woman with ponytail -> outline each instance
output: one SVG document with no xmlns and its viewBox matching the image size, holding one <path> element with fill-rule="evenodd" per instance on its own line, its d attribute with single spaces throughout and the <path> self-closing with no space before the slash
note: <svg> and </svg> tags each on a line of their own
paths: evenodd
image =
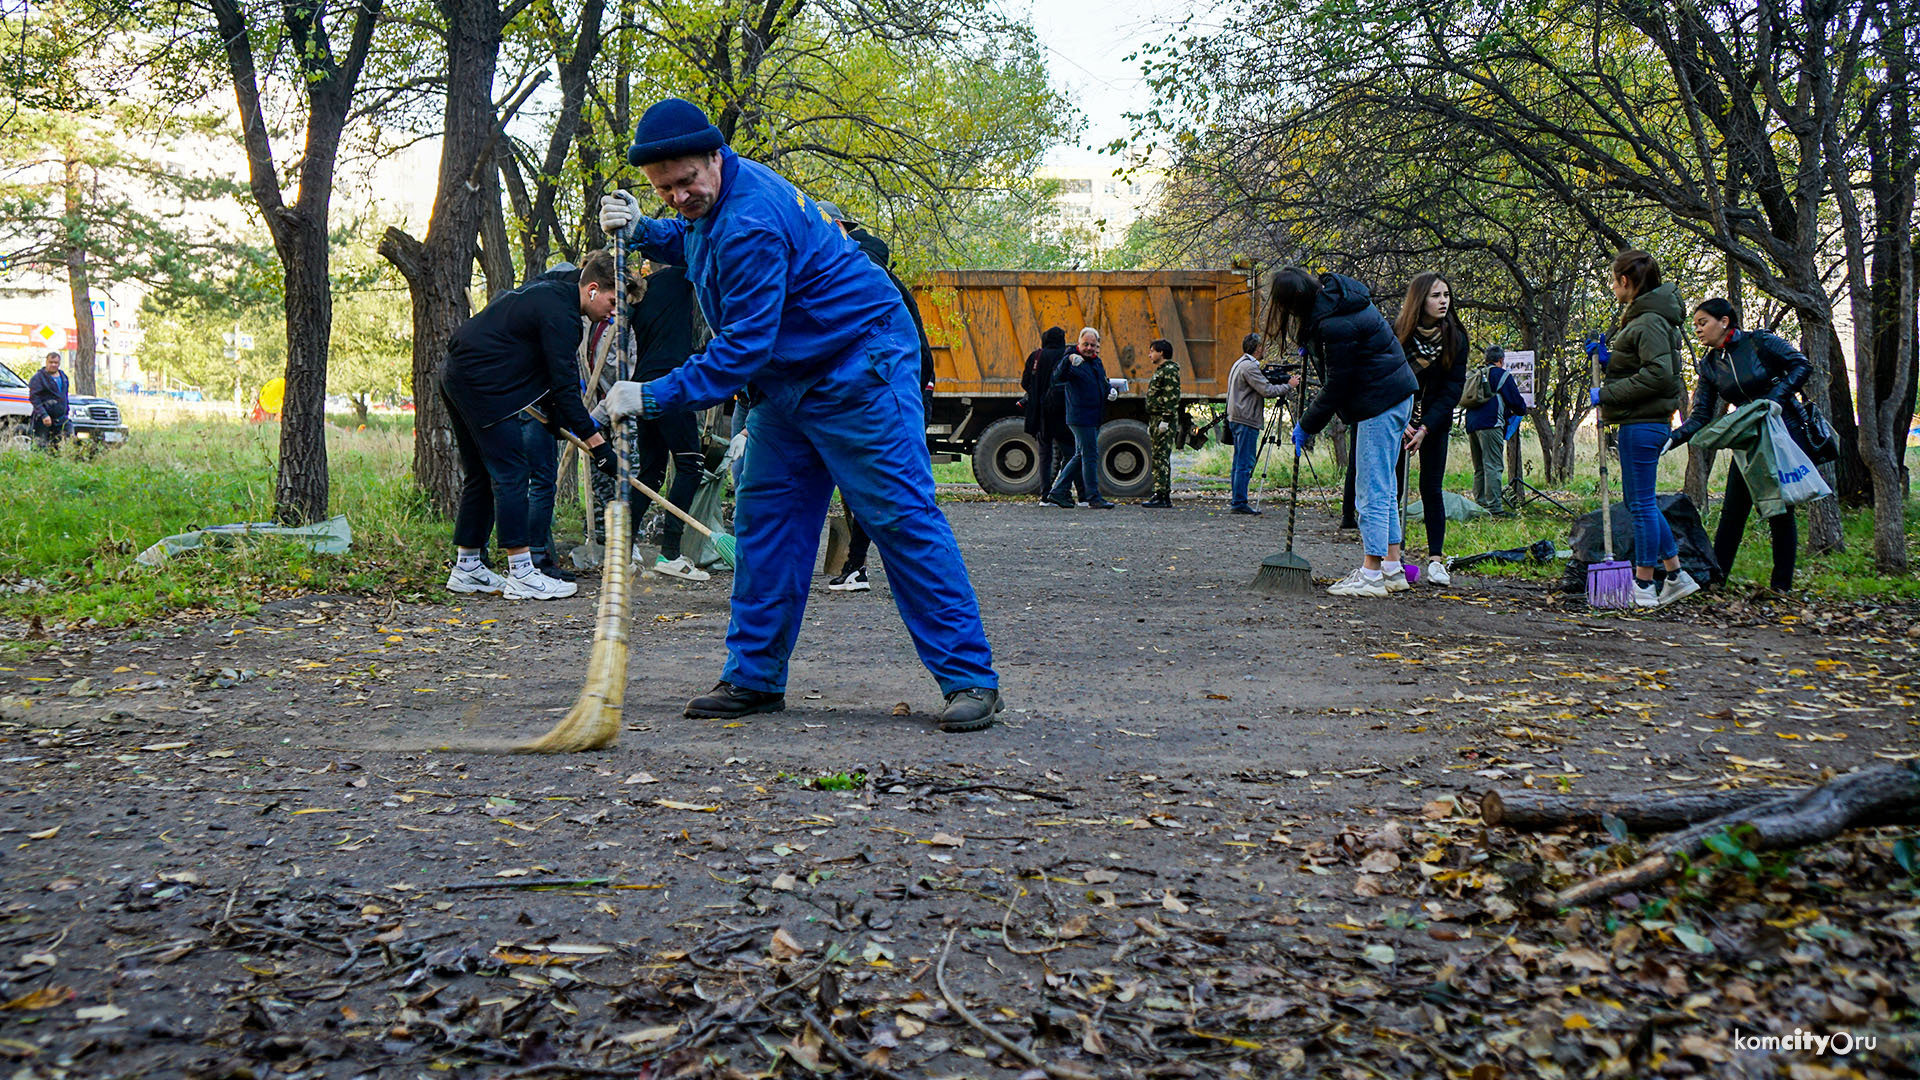
<svg viewBox="0 0 1920 1080">
<path fill-rule="evenodd" d="M 1464 390 L 1470 352 L 1469 338 L 1454 309 L 1450 283 L 1436 271 L 1419 273 L 1410 283 L 1393 328 L 1419 385 L 1405 437 L 1408 454 L 1418 454 L 1420 491 L 1429 560 L 1424 576 L 1431 584 L 1450 585 L 1444 551 L 1447 524 L 1443 488 L 1452 418 Z"/>
</svg>

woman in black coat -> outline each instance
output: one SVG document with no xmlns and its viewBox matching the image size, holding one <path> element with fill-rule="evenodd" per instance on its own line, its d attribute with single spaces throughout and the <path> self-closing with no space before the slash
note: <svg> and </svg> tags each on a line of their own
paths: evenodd
<svg viewBox="0 0 1920 1080">
<path fill-rule="evenodd" d="M 1443 489 L 1451 424 L 1464 388 L 1470 353 L 1469 338 L 1454 309 L 1449 282 L 1436 271 L 1419 273 L 1410 283 L 1393 328 L 1419 384 L 1405 438 L 1407 451 L 1419 455 L 1419 485 L 1428 550 L 1427 580 L 1439 586 L 1451 583 L 1443 553 L 1447 524 Z M 1405 490 L 1405 461 L 1403 457 L 1400 489 Z"/>
<path fill-rule="evenodd" d="M 1072 453 L 1072 435 L 1065 421 L 1065 393 L 1052 393 L 1054 372 L 1066 350 L 1064 327 L 1052 326 L 1043 333 L 1041 347 L 1033 351 L 1027 359 L 1021 381 L 1025 397 L 1024 429 L 1038 443 L 1039 469 L 1042 482 L 1039 488 L 1039 496 L 1043 502 L 1056 480 L 1056 470 Z"/>
<path fill-rule="evenodd" d="M 1764 329 L 1742 330 L 1738 325 L 1738 316 L 1729 300 L 1715 297 L 1698 304 L 1692 315 L 1695 336 L 1708 350 L 1696 366 L 1697 381 L 1693 407 L 1685 423 L 1671 433 L 1670 446 L 1683 445 L 1720 414 L 1722 404 L 1737 407 L 1767 398 L 1781 404 L 1789 418 L 1787 425 L 1791 437 L 1811 456 L 1808 440 L 1792 401 L 1812 373 L 1809 360 L 1789 342 Z M 1744 535 L 1753 503 L 1741 470 L 1730 468 L 1714 543 L 1716 558 L 1723 570 L 1730 571 Z M 1791 511 L 1768 519 L 1772 542 L 1771 589 L 1782 592 L 1791 589 L 1798 541 L 1796 519 Z"/>
</svg>

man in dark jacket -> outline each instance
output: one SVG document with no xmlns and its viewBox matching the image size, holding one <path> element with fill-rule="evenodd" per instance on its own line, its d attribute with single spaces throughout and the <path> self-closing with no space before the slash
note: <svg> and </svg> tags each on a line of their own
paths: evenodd
<svg viewBox="0 0 1920 1080">
<path fill-rule="evenodd" d="M 585 441 L 597 467 L 606 472 L 614 467 L 613 450 L 582 404 L 576 361 L 583 314 L 595 322 L 611 314 L 617 295 L 612 254 L 596 251 L 580 271 L 545 275 L 514 291 L 500 295 L 452 334 L 440 386 L 466 477 L 453 533 L 459 557 L 445 587 L 459 593 L 500 593 L 511 599 L 555 599 L 573 595 L 577 586 L 545 576 L 535 568 L 530 550 L 528 485 L 529 461 L 518 415 L 531 406 Z M 485 567 L 480 558 L 488 537 L 497 528 L 499 548 L 508 556 L 509 572 L 504 578 Z"/>
<path fill-rule="evenodd" d="M 645 295 L 631 311 L 630 322 L 635 341 L 633 379 L 643 381 L 664 376 L 694 355 L 694 295 L 683 267 L 662 265 L 647 275 Z M 641 482 L 659 491 L 670 458 L 674 469 L 673 486 L 665 493 L 671 505 L 689 511 L 706 464 L 698 418 L 693 411 L 680 410 L 639 420 L 639 456 L 634 473 Z M 693 581 L 706 581 L 711 575 L 694 565 L 680 553 L 685 524 L 671 513 L 663 521 L 661 547 L 652 565 L 653 573 Z M 630 490 L 635 521 L 641 520 L 645 496 Z"/>
<path fill-rule="evenodd" d="M 46 354 L 43 368 L 35 373 L 29 381 L 29 399 L 31 407 L 29 425 L 37 442 L 44 447 L 55 447 L 66 433 L 69 411 L 69 379 L 61 370 L 61 354 L 57 351 L 50 351 Z"/>
<path fill-rule="evenodd" d="M 1100 358 L 1100 333 L 1090 326 L 1082 330 L 1076 347 L 1064 356 L 1055 370 L 1053 383 L 1065 387 L 1067 423 L 1074 436 L 1075 454 L 1065 465 L 1048 498 L 1049 503 L 1069 509 L 1076 506 L 1070 494 L 1072 476 L 1077 470 L 1087 496 L 1087 506 L 1105 510 L 1116 505 L 1102 497 L 1098 483 L 1099 465 L 1098 432 L 1104 417 L 1105 403 L 1118 395 L 1107 376 Z"/>
<path fill-rule="evenodd" d="M 1505 447 L 1518 431 L 1521 417 L 1527 414 L 1528 408 L 1515 379 L 1504 367 L 1504 349 L 1497 345 L 1489 345 L 1485 351 L 1485 376 L 1491 396 L 1466 411 L 1465 419 L 1474 471 L 1474 495 L 1479 504 L 1494 514 L 1505 513 L 1503 486 Z"/>
</svg>

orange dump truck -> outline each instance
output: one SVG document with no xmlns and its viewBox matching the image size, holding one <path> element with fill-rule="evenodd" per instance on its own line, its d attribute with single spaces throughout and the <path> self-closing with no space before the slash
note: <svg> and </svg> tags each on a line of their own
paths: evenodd
<svg viewBox="0 0 1920 1080">
<path fill-rule="evenodd" d="M 1102 360 L 1110 377 L 1129 379 L 1128 390 L 1110 405 L 1099 438 L 1102 492 L 1128 498 L 1146 495 L 1151 487 L 1145 395 L 1153 370 L 1147 345 L 1156 338 L 1169 339 L 1181 369 L 1183 398 L 1191 403 L 1223 401 L 1228 371 L 1253 323 L 1247 277 L 1225 270 L 1078 272 L 1018 271 L 937 271 L 913 289 L 934 351 L 935 383 L 926 425 L 929 448 L 936 453 L 971 455 L 973 472 L 985 491 L 1007 495 L 1037 494 L 1041 483 L 1036 443 L 1024 430 L 1020 382 L 1027 355 L 1038 347 L 1045 328 L 1061 326 L 1070 345 L 1082 327 L 1094 327 L 1102 334 Z M 1180 441 L 1193 438 L 1192 421 L 1182 412 Z"/>
</svg>

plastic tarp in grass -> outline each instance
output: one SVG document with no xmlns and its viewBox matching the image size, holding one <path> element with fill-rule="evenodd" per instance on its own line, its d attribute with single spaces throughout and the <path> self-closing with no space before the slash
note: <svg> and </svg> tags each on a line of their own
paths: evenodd
<svg viewBox="0 0 1920 1080">
<path fill-rule="evenodd" d="M 158 566 L 174 555 L 201 548 L 211 540 L 224 539 L 244 540 L 266 536 L 284 537 L 301 541 L 314 552 L 321 554 L 346 554 L 353 538 L 346 515 L 337 515 L 322 522 L 306 526 L 292 527 L 266 522 L 225 524 L 165 537 L 140 553 L 135 559 L 143 565 Z"/>
<path fill-rule="evenodd" d="M 1462 522 L 1488 515 L 1489 511 L 1471 499 L 1450 491 L 1442 491 L 1445 516 L 1449 521 Z M 1407 503 L 1407 521 L 1412 522 L 1421 522 L 1424 518 L 1424 503 L 1417 494 L 1410 497 Z"/>
</svg>

